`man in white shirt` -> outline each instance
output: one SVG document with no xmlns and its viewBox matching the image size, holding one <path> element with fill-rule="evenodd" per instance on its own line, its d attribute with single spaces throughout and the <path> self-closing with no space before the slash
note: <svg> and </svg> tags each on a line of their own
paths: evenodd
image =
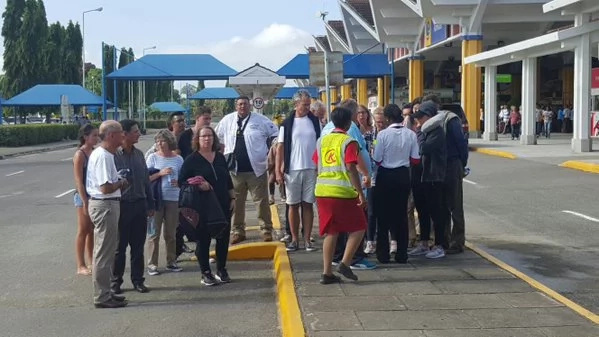
<svg viewBox="0 0 599 337">
<path fill-rule="evenodd" d="M 288 251 L 296 251 L 299 247 L 300 205 L 302 210 L 302 220 L 304 232 L 305 248 L 307 252 L 316 250 L 310 239 L 313 223 L 313 206 L 315 202 L 316 166 L 312 159 L 316 149 L 316 142 L 320 135 L 320 119 L 310 112 L 311 96 L 307 90 L 299 90 L 293 97 L 295 111 L 283 123 L 279 130 L 275 174 L 279 184 L 285 183 L 286 193 L 286 202 L 289 207 L 288 215 L 292 239 L 287 248 Z"/>
<path fill-rule="evenodd" d="M 123 129 L 117 121 L 107 120 L 100 125 L 99 134 L 102 141 L 99 147 L 95 149 L 89 157 L 87 170 L 86 189 L 90 197 L 88 207 L 88 212 L 94 226 L 93 280 L 94 292 L 94 304 L 96 308 L 115 308 L 127 306 L 127 302 L 124 297 L 112 293 L 110 280 L 118 243 L 118 226 L 120 211 L 120 205 L 121 189 L 126 188 L 128 184 L 126 179 L 120 179 L 115 164 L 114 155 L 123 141 Z"/>
<path fill-rule="evenodd" d="M 236 111 L 224 116 L 215 129 L 218 137 L 224 147 L 223 152 L 228 161 L 236 197 L 235 208 L 232 220 L 231 238 L 230 243 L 235 244 L 245 240 L 245 204 L 248 190 L 252 193 L 253 200 L 257 203 L 258 219 L 264 242 L 272 241 L 272 222 L 268 196 L 267 163 L 268 148 L 272 141 L 278 134 L 278 129 L 271 120 L 259 113 L 250 113 L 250 101 L 248 97 L 242 96 L 236 100 Z"/>
</svg>

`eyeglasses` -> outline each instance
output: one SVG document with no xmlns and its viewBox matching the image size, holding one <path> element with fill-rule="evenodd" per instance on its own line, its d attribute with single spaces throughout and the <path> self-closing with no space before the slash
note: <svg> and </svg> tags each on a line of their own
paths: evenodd
<svg viewBox="0 0 599 337">
<path fill-rule="evenodd" d="M 185 122 L 185 119 L 174 119 L 173 121 L 178 123 L 182 123 Z"/>
</svg>

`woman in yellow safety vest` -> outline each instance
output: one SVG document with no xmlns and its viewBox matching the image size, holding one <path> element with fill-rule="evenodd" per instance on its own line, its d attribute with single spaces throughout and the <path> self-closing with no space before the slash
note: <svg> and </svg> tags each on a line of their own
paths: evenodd
<svg viewBox="0 0 599 337">
<path fill-rule="evenodd" d="M 332 261 L 337 239 L 339 233 L 349 233 L 345 252 L 342 261 L 338 264 L 337 272 L 350 279 L 354 280 L 358 279 L 349 267 L 354 254 L 361 244 L 366 227 L 366 217 L 364 212 L 367 202 L 363 193 L 357 169 L 359 147 L 356 141 L 345 133 L 352 124 L 352 112 L 344 108 L 335 108 L 330 115 L 335 128 L 331 133 L 320 138 L 317 143 L 317 148 L 313 158 L 318 167 L 318 175 L 315 191 L 318 209 L 320 225 L 320 235 L 325 236 L 323 244 L 323 273 L 320 280 L 322 284 L 338 283 L 341 279 L 332 273 Z"/>
</svg>

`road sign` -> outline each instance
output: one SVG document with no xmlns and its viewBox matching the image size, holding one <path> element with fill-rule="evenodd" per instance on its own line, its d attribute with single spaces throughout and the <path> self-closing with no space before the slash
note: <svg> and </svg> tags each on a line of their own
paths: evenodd
<svg viewBox="0 0 599 337">
<path fill-rule="evenodd" d="M 324 52 L 311 52 L 309 55 L 309 80 L 311 85 L 316 86 L 325 86 L 325 77 L 324 56 Z M 340 52 L 328 52 L 327 55 L 328 62 L 329 82 L 330 86 L 338 86 L 344 84 L 343 77 L 343 54 Z"/>
<path fill-rule="evenodd" d="M 259 97 L 257 97 L 253 99 L 253 105 L 255 109 L 259 110 L 263 108 L 264 106 L 264 102 L 263 98 Z"/>
</svg>

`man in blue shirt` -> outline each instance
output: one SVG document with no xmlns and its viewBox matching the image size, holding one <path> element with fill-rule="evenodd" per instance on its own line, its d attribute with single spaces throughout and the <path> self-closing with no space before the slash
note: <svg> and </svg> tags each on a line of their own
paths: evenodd
<svg viewBox="0 0 599 337">
<path fill-rule="evenodd" d="M 360 157 L 362 160 L 358 162 L 358 170 L 362 177 L 364 194 L 369 186 L 370 188 L 371 178 L 371 164 L 370 156 L 368 152 L 365 140 L 357 124 L 357 117 L 358 103 L 353 99 L 345 99 L 338 106 L 348 109 L 352 112 L 352 118 L 353 122 L 347 134 L 356 140 L 360 148 Z M 366 259 L 367 256 L 362 249 L 358 249 L 354 255 L 354 257 L 350 266 L 353 269 L 372 269 L 376 268 L 376 264 Z M 347 233 L 340 233 L 337 241 L 335 254 L 333 258 L 333 264 L 338 263 L 342 258 L 345 249 L 347 237 Z M 321 138 L 334 130 L 334 126 L 332 122 L 328 122 L 321 131 Z"/>
</svg>

